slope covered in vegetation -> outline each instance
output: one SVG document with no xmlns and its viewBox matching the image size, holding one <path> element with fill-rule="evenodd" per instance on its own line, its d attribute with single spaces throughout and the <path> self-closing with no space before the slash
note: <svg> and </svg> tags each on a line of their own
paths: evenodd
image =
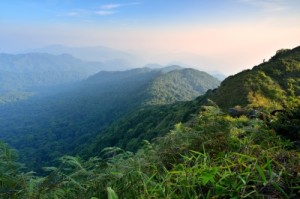
<svg viewBox="0 0 300 199">
<path fill-rule="evenodd" d="M 6 54 L 0 53 L 0 105 L 23 100 L 38 94 L 41 92 L 45 92 L 54 91 L 54 87 L 61 86 L 81 80 L 101 70 L 105 69 L 105 67 L 102 63 L 92 62 L 86 62 L 67 54 L 53 55 L 44 53 L 12 54 Z"/>
<path fill-rule="evenodd" d="M 187 101 L 196 98 L 200 94 L 204 94 L 208 90 L 219 86 L 219 81 L 206 73 L 192 69 L 183 69 L 179 70 L 174 70 L 160 76 L 155 79 L 149 86 L 147 91 L 148 95 L 148 99 L 145 103 L 149 105 L 153 105 L 170 104 L 179 101 Z M 180 82 L 180 86 L 178 86 L 178 82 Z"/>
<path fill-rule="evenodd" d="M 160 136 L 164 136 L 167 132 L 173 128 L 176 123 L 181 122 L 187 122 L 193 117 L 193 113 L 199 112 L 201 108 L 200 104 L 206 102 L 205 95 L 193 101 L 183 102 L 179 102 L 172 104 L 156 106 L 144 107 L 122 117 L 114 122 L 106 128 L 105 128 L 94 138 L 92 143 L 88 143 L 82 146 L 83 150 L 77 152 L 84 157 L 91 154 L 98 155 L 104 147 L 117 146 L 130 151 L 137 151 L 142 145 L 144 140 L 151 140 Z"/>
<path fill-rule="evenodd" d="M 166 134 L 177 122 L 187 122 L 193 114 L 197 114 L 202 106 L 210 99 L 216 103 L 224 112 L 228 112 L 228 108 L 232 108 L 240 114 L 245 115 L 254 112 L 256 117 L 265 117 L 265 120 L 272 120 L 269 118 L 270 113 L 277 110 L 287 112 L 293 108 L 297 103 L 300 93 L 300 58 L 300 47 L 291 50 L 280 50 L 269 61 L 256 66 L 251 70 L 247 70 L 230 77 L 223 81 L 218 89 L 208 91 L 206 94 L 191 102 L 177 103 L 166 106 L 153 106 L 146 109 L 142 109 L 125 116 L 100 132 L 98 137 L 94 139 L 93 144 L 84 147 L 88 152 L 84 150 L 83 154 L 90 154 L 91 150 L 96 155 L 102 149 L 109 146 L 117 146 L 127 150 L 134 151 L 140 147 L 144 139 L 149 140 Z M 159 100 L 162 94 L 156 92 Z M 294 131 L 297 132 L 296 125 L 293 125 Z M 292 137 L 299 137 L 296 132 Z"/>
<path fill-rule="evenodd" d="M 210 98 L 217 103 L 220 107 L 225 108 L 233 107 L 237 105 L 243 106 L 250 105 L 253 107 L 265 107 L 271 109 L 278 109 L 283 108 L 283 105 L 288 98 L 292 96 L 300 96 L 300 46 L 291 50 L 280 50 L 268 61 L 256 66 L 251 70 L 247 70 L 228 78 L 223 81 L 219 89 L 218 89 L 212 94 Z"/>
<path fill-rule="evenodd" d="M 124 198 L 211 198 L 237 197 L 256 198 L 260 197 L 283 198 L 294 198 L 299 197 L 299 171 L 300 157 L 299 151 L 291 149 L 292 143 L 282 139 L 262 121 L 245 117 L 233 118 L 223 113 L 216 106 L 205 106 L 199 115 L 195 116 L 190 124 L 184 125 L 179 123 L 167 136 L 158 139 L 153 143 L 145 142 L 144 147 L 135 154 L 113 147 L 104 149 L 98 157 L 92 157 L 85 161 L 77 157 L 65 156 L 60 159 L 61 163 L 60 167 L 50 167 L 44 168 L 50 174 L 42 178 L 35 176 L 31 173 L 23 173 L 19 170 L 20 166 L 15 162 L 8 148 L 1 151 L 1 158 L 6 161 L 1 161 L 1 183 L 2 187 L 1 196 L 7 198 L 107 198 L 115 197 Z"/>
<path fill-rule="evenodd" d="M 190 100 L 194 98 L 198 95 L 203 94 L 206 88 L 215 88 L 219 82 L 214 78 L 205 73 L 197 71 L 193 69 L 184 69 L 177 71 L 171 71 L 167 72 L 158 70 L 153 70 L 145 68 L 140 68 L 127 71 L 117 72 L 101 72 L 94 75 L 84 81 L 57 95 L 44 97 L 36 97 L 29 100 L 18 103 L 0 106 L 0 138 L 4 140 L 20 151 L 21 160 L 25 162 L 29 168 L 37 170 L 43 165 L 55 162 L 55 159 L 65 154 L 75 154 L 82 149 L 81 145 L 89 145 L 94 139 L 97 134 L 101 134 L 101 130 L 116 120 L 145 106 L 152 100 L 161 105 L 177 101 Z M 156 100 L 150 88 L 153 84 L 157 85 L 161 85 L 160 94 Z M 178 95 L 173 91 L 175 87 L 185 95 Z M 169 87 L 165 85 L 173 85 L 173 87 Z M 189 83 L 186 79 L 192 80 Z M 210 87 L 207 85 L 211 83 Z"/>
</svg>

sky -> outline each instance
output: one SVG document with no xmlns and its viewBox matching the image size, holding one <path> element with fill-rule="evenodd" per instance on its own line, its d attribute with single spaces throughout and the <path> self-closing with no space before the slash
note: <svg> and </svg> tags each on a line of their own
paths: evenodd
<svg viewBox="0 0 300 199">
<path fill-rule="evenodd" d="M 218 71 L 228 75 L 234 74 L 242 70 L 250 68 L 270 58 L 278 49 L 287 48 L 293 48 L 300 45 L 300 0 L 131 0 L 22 0 L 0 0 L 0 52 L 14 53 L 55 44 L 61 44 L 69 46 L 105 46 L 130 52 L 141 57 L 147 62 L 165 64 L 176 62 L 183 63 L 202 70 L 211 71 Z"/>
</svg>

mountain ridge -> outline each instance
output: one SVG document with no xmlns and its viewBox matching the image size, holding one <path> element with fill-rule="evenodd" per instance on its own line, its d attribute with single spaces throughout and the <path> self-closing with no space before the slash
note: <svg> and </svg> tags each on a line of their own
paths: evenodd
<svg viewBox="0 0 300 199">
<path fill-rule="evenodd" d="M 252 70 L 246 70 L 233 76 L 228 77 L 221 83 L 220 88 L 211 94 L 211 100 L 215 101 L 220 107 L 226 108 L 233 107 L 238 105 L 255 107 L 266 106 L 271 109 L 278 109 L 283 108 L 282 105 L 290 96 L 295 95 L 299 96 L 300 92 L 300 66 L 299 62 L 300 58 L 300 46 L 290 50 L 278 50 L 274 56 L 267 62 L 262 63 L 258 66 L 254 66 Z M 222 98 L 226 98 L 228 100 L 222 100 Z"/>
<path fill-rule="evenodd" d="M 26 53 L 31 52 L 42 52 L 57 55 L 65 53 L 70 54 L 83 60 L 87 61 L 102 62 L 107 64 L 105 65 L 108 65 L 113 66 L 113 62 L 117 62 L 121 65 L 120 69 L 123 68 L 128 69 L 134 67 L 136 67 L 142 64 L 142 61 L 137 57 L 130 53 L 124 51 L 111 48 L 103 46 L 95 46 L 75 47 L 67 46 L 59 44 L 55 44 L 57 45 L 52 45 L 41 48 L 28 50 L 24 52 Z"/>
</svg>

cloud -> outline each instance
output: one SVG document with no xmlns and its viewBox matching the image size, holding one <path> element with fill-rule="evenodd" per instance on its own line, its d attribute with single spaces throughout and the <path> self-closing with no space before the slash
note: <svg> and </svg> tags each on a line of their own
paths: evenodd
<svg viewBox="0 0 300 199">
<path fill-rule="evenodd" d="M 123 5 L 131 6 L 136 5 L 140 5 L 142 3 L 140 2 L 131 2 Z"/>
<path fill-rule="evenodd" d="M 100 8 L 103 10 L 107 10 L 119 8 L 120 7 L 124 5 L 122 4 L 105 4 L 107 5 L 102 5 Z"/>
<path fill-rule="evenodd" d="M 71 11 L 65 13 L 59 14 L 56 16 L 65 17 L 79 17 L 84 15 L 87 14 L 87 11 L 82 9 L 75 9 Z"/>
<path fill-rule="evenodd" d="M 141 5 L 140 4 L 142 3 L 138 2 L 131 2 L 129 3 L 123 3 L 125 4 L 118 3 L 101 5 L 98 9 L 84 9 L 86 10 L 80 9 L 76 9 L 72 11 L 67 12 L 63 14 L 58 15 L 60 16 L 74 17 L 83 16 L 90 16 L 94 15 L 101 16 L 106 16 L 115 14 L 119 12 L 118 8 L 129 6 Z"/>
<path fill-rule="evenodd" d="M 100 11 L 96 11 L 95 14 L 102 16 L 105 16 L 114 14 L 118 11 L 106 10 L 98 10 Z"/>
<path fill-rule="evenodd" d="M 131 2 L 129 3 L 125 3 L 123 4 L 119 3 L 111 4 L 107 4 L 100 6 L 100 9 L 103 10 L 109 10 L 118 8 L 128 6 L 140 5 L 142 3 L 138 2 Z"/>
<path fill-rule="evenodd" d="M 114 14 L 118 12 L 117 8 L 125 7 L 126 6 L 131 6 L 138 5 L 141 3 L 139 2 L 131 2 L 129 3 L 123 4 L 119 3 L 111 4 L 107 4 L 100 6 L 100 10 L 99 10 L 95 12 L 97 15 L 104 16 L 110 15 Z"/>
<path fill-rule="evenodd" d="M 70 17 L 74 16 L 78 16 L 81 14 L 77 12 L 68 12 L 63 15 L 68 16 L 72 16 Z"/>
</svg>

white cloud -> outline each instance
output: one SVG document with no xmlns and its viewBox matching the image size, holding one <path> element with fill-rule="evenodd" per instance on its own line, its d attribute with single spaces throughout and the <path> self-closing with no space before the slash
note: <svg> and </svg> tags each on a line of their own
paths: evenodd
<svg viewBox="0 0 300 199">
<path fill-rule="evenodd" d="M 131 2 L 129 3 L 124 4 L 118 3 L 110 4 L 106 4 L 99 7 L 99 10 L 91 9 L 85 9 L 87 10 L 80 9 L 76 9 L 72 11 L 59 15 L 60 16 L 76 17 L 81 16 L 88 16 L 86 15 L 93 16 L 91 15 L 105 16 L 112 15 L 120 11 L 116 9 L 123 7 L 128 6 L 140 5 L 142 3 L 138 2 Z"/>
<path fill-rule="evenodd" d="M 97 15 L 104 16 L 110 15 L 114 14 L 118 12 L 116 9 L 119 8 L 127 6 L 131 6 L 138 5 L 141 3 L 139 2 L 131 2 L 129 3 L 123 4 L 119 3 L 111 4 L 107 4 L 100 6 L 100 10 L 99 10 L 95 12 Z"/>
<path fill-rule="evenodd" d="M 142 3 L 138 2 L 129 2 L 131 3 L 127 3 L 121 4 L 122 3 L 108 4 L 100 6 L 100 9 L 103 10 L 109 10 L 118 8 L 128 6 L 140 5 Z"/>
<path fill-rule="evenodd" d="M 107 5 L 102 5 L 100 8 L 103 10 L 107 10 L 119 8 L 120 7 L 124 5 L 122 4 L 105 4 Z"/>
<path fill-rule="evenodd" d="M 64 15 L 66 16 L 79 16 L 81 14 L 77 12 L 69 12 Z"/>
<path fill-rule="evenodd" d="M 82 16 L 87 13 L 87 11 L 82 9 L 74 9 L 74 10 L 64 13 L 58 15 L 58 16 L 63 17 L 67 16 L 68 17 L 78 17 Z"/>
<path fill-rule="evenodd" d="M 142 3 L 140 2 L 132 2 L 130 3 L 124 4 L 128 6 L 139 5 Z"/>
<path fill-rule="evenodd" d="M 105 16 L 114 14 L 118 11 L 108 10 L 100 10 L 98 11 L 97 11 L 94 13 L 101 16 Z"/>
</svg>

